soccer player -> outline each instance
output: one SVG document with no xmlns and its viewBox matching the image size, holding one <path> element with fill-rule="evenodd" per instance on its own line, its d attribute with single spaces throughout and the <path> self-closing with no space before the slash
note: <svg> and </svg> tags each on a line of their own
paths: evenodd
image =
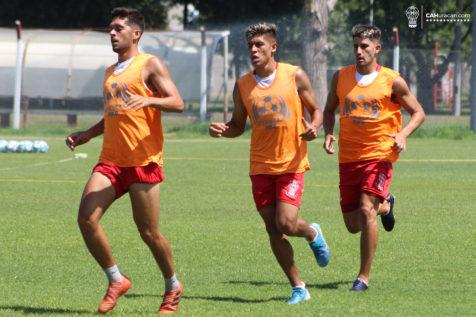
<svg viewBox="0 0 476 317">
<path fill-rule="evenodd" d="M 314 223 L 310 225 L 298 217 L 304 183 L 304 173 L 310 168 L 307 153 L 306 143 L 317 137 L 317 132 L 322 123 L 322 116 L 309 80 L 305 72 L 297 66 L 277 62 L 274 57 L 277 49 L 276 28 L 275 24 L 260 23 L 247 27 L 246 36 L 250 58 L 254 69 L 236 82 L 233 94 L 234 108 L 231 120 L 226 123 L 210 123 L 209 134 L 213 137 L 236 137 L 244 133 L 247 117 L 250 118 L 252 132 L 250 154 L 250 174 L 253 195 L 256 207 L 265 224 L 273 253 L 292 286 L 292 291 L 288 303 L 295 304 L 310 299 L 309 293 L 300 277 L 293 255 L 293 249 L 286 236 L 303 237 L 308 241 L 319 266 L 323 267 L 327 265 L 329 260 L 329 251 L 321 230 L 318 224 Z M 311 120 L 310 124 L 304 119 L 304 106 L 309 111 Z"/>
<path fill-rule="evenodd" d="M 361 262 L 359 272 L 351 290 L 360 291 L 367 289 L 372 260 L 377 246 L 378 236 L 377 215 L 380 215 L 385 231 L 391 231 L 395 223 L 393 212 L 395 198 L 389 191 L 392 174 L 392 163 L 398 159 L 399 153 L 405 150 L 407 137 L 420 126 L 424 119 L 425 115 L 422 107 L 409 89 L 406 82 L 397 72 L 377 64 L 377 57 L 381 49 L 380 37 L 382 32 L 375 26 L 357 25 L 352 28 L 352 34 L 354 46 L 355 64 L 343 68 L 334 74 L 324 113 L 325 140 L 323 146 L 328 155 L 334 153 L 333 143 L 336 139 L 333 135 L 335 120 L 335 110 L 339 108 L 340 118 L 339 147 L 340 203 L 345 225 L 350 233 L 360 233 L 360 248 Z M 402 130 L 401 106 L 411 115 L 409 122 Z"/>
<path fill-rule="evenodd" d="M 67 137 L 66 144 L 71 150 L 104 133 L 102 151 L 82 194 L 78 216 L 78 224 L 87 248 L 106 274 L 109 281 L 107 292 L 98 309 L 99 313 L 105 314 L 114 308 L 119 297 L 127 292 L 131 285 L 131 280 L 120 271 L 112 254 L 111 247 L 99 222 L 110 205 L 124 194 L 129 192 L 134 220 L 141 237 L 151 251 L 165 279 L 165 292 L 159 313 L 176 312 L 183 290 L 182 285 L 178 280 L 174 269 L 172 251 L 169 243 L 159 230 L 159 183 L 163 181 L 162 160 L 163 135 L 161 120 L 161 112 L 183 112 L 184 103 L 163 62 L 157 57 L 139 52 L 138 43 L 145 26 L 143 15 L 139 11 L 129 8 L 115 8 L 112 12 L 112 21 L 110 25 L 110 38 L 113 51 L 118 54 L 118 61 L 106 70 L 103 84 L 104 106 L 104 115 L 102 120 L 88 130 L 74 133 Z"/>
</svg>

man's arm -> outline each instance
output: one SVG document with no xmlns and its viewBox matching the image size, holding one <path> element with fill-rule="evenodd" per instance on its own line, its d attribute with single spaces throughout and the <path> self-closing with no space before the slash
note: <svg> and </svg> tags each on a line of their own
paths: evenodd
<svg viewBox="0 0 476 317">
<path fill-rule="evenodd" d="M 246 124 L 247 116 L 247 112 L 241 97 L 237 83 L 236 83 L 233 91 L 234 109 L 231 120 L 225 124 L 226 123 L 211 123 L 209 127 L 209 132 L 210 136 L 215 137 L 224 137 L 231 138 L 239 136 L 244 132 Z"/>
<path fill-rule="evenodd" d="M 160 93 L 161 97 L 148 97 L 131 94 L 128 90 L 128 95 L 129 99 L 126 103 L 126 107 L 134 111 L 146 106 L 156 107 L 165 112 L 182 112 L 184 108 L 184 103 L 174 83 L 171 78 L 167 68 L 163 62 L 157 57 L 153 57 L 148 60 L 144 66 L 143 73 L 142 75 L 145 83 L 153 86 L 154 89 Z"/>
<path fill-rule="evenodd" d="M 103 134 L 104 130 L 104 119 L 101 119 L 99 122 L 87 130 L 85 131 L 81 131 L 75 132 L 71 134 L 67 137 L 65 141 L 67 146 L 72 150 L 73 150 L 78 146 L 82 144 L 86 143 L 91 139 L 99 135 Z"/>
<path fill-rule="evenodd" d="M 338 70 L 333 76 L 330 89 L 328 95 L 324 112 L 324 123 L 325 139 L 323 147 L 328 154 L 333 154 L 335 151 L 333 143 L 336 139 L 333 134 L 335 123 L 335 112 L 339 104 L 339 101 L 336 92 L 337 88 L 338 76 Z"/>
<path fill-rule="evenodd" d="M 392 88 L 392 92 L 397 98 L 399 103 L 411 116 L 410 120 L 402 130 L 395 134 L 391 135 L 395 140 L 393 147 L 396 152 L 400 152 L 405 150 L 406 144 L 406 140 L 423 122 L 425 118 L 425 114 L 423 108 L 414 95 L 410 91 L 406 82 L 402 77 L 398 77 L 394 80 Z"/>
<path fill-rule="evenodd" d="M 322 124 L 323 119 L 321 111 L 315 95 L 310 81 L 306 73 L 299 67 L 296 73 L 296 82 L 299 96 L 303 104 L 306 108 L 310 114 L 311 122 L 309 123 L 303 118 L 303 122 L 305 126 L 306 130 L 302 133 L 300 135 L 301 138 L 307 141 L 311 141 L 317 137 L 317 133 Z"/>
</svg>

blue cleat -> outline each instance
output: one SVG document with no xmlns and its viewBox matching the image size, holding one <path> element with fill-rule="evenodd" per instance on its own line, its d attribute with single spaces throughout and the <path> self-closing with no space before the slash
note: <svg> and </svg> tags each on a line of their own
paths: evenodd
<svg viewBox="0 0 476 317">
<path fill-rule="evenodd" d="M 307 289 L 306 288 L 294 287 L 293 286 L 291 296 L 287 301 L 288 304 L 297 304 L 301 302 L 309 300 L 311 298 L 309 293 Z"/>
<path fill-rule="evenodd" d="M 313 252 L 317 262 L 320 267 L 326 267 L 329 262 L 330 258 L 330 254 L 328 246 L 325 240 L 320 227 L 317 223 L 313 223 L 309 226 L 312 228 L 317 232 L 317 236 L 316 237 L 309 245 Z"/>
<path fill-rule="evenodd" d="M 357 278 L 354 282 L 352 287 L 351 290 L 352 291 L 364 291 L 368 289 L 368 284 L 366 282 L 359 278 Z"/>
<path fill-rule="evenodd" d="M 384 229 L 388 232 L 392 231 L 394 227 L 395 223 L 395 218 L 393 212 L 394 205 L 395 201 L 395 197 L 391 194 L 389 193 L 386 199 L 388 202 L 390 206 L 389 212 L 385 215 L 381 215 L 381 219 Z"/>
</svg>

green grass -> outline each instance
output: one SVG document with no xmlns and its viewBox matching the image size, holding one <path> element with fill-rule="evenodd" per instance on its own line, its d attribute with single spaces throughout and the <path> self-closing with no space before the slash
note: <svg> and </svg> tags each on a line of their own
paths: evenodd
<svg viewBox="0 0 476 317">
<path fill-rule="evenodd" d="M 161 229 L 172 243 L 178 275 L 186 287 L 178 316 L 465 316 L 474 315 L 476 291 L 476 251 L 474 244 L 476 233 L 475 193 L 476 179 L 476 144 L 474 140 L 410 139 L 407 151 L 395 166 L 392 191 L 397 197 L 396 209 L 397 223 L 393 233 L 382 231 L 371 277 L 371 288 L 365 293 L 350 293 L 349 289 L 358 269 L 359 261 L 359 237 L 346 231 L 338 204 L 338 182 L 336 157 L 323 154 L 320 138 L 309 146 L 312 169 L 307 175 L 301 215 L 306 221 L 319 221 L 332 251 L 331 263 L 324 269 L 318 268 L 304 240 L 292 238 L 296 261 L 311 293 L 312 300 L 292 308 L 283 303 L 289 294 L 290 289 L 270 250 L 262 221 L 254 209 L 248 173 L 249 139 L 219 140 L 203 137 L 188 139 L 169 136 L 165 144 L 165 180 L 161 187 Z M 73 155 L 63 144 L 63 137 L 45 136 L 51 147 L 47 154 L 0 153 L 0 189 L 1 197 L 0 220 L 0 315 L 93 316 L 106 287 L 106 278 L 87 251 L 76 224 L 76 215 L 81 192 L 100 150 L 101 140 L 94 140 L 76 150 L 89 154 L 87 159 L 58 162 Z M 132 220 L 129 199 L 124 197 L 114 203 L 102 221 L 120 268 L 134 281 L 133 288 L 120 302 L 111 316 L 154 316 L 161 300 L 163 281 L 151 255 L 140 239 Z"/>
<path fill-rule="evenodd" d="M 33 113 L 29 115 L 27 127 L 19 130 L 9 129 L 0 129 L 0 136 L 11 138 L 29 136 L 63 136 L 78 130 L 84 130 L 98 122 L 101 118 L 101 113 L 82 113 L 78 114 L 78 126 L 73 128 L 66 125 L 66 115 L 61 113 Z M 457 117 L 445 115 L 430 115 L 419 129 L 413 134 L 412 138 L 435 138 L 455 140 L 471 139 L 476 141 L 476 134 L 470 128 L 470 123 L 469 116 L 465 116 Z M 163 114 L 163 129 L 165 133 L 180 137 L 196 138 L 208 135 L 208 122 L 200 123 L 198 118 L 190 112 L 182 114 Z M 223 113 L 215 111 L 210 113 L 212 122 L 219 122 L 223 121 Z M 245 135 L 250 135 L 249 125 L 247 125 Z M 336 136 L 338 133 L 338 116 L 335 132 Z M 407 122 L 409 117 L 405 116 L 404 121 Z"/>
</svg>

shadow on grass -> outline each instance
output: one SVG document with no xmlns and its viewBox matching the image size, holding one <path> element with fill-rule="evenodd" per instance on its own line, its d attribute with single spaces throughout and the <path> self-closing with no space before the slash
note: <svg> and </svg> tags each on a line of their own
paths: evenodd
<svg viewBox="0 0 476 317">
<path fill-rule="evenodd" d="M 249 299 L 233 296 L 228 297 L 226 296 L 194 296 L 186 295 L 181 298 L 193 300 L 203 300 L 223 302 L 246 303 L 252 304 L 253 303 L 263 303 L 273 301 L 284 301 L 288 298 L 282 297 L 274 297 L 266 299 Z M 146 294 L 127 294 L 123 296 L 130 299 L 148 297 L 162 298 L 162 295 Z"/>
<path fill-rule="evenodd" d="M 52 315 L 59 314 L 57 315 L 72 314 L 91 314 L 91 311 L 84 310 L 66 309 L 59 308 L 37 307 L 28 306 L 14 305 L 0 305 L 0 312 L 3 310 L 10 310 L 14 311 L 18 313 L 28 314 L 45 315 Z"/>
<path fill-rule="evenodd" d="M 245 303 L 250 304 L 267 303 L 265 302 L 277 301 L 281 302 L 286 300 L 288 298 L 284 297 L 273 297 L 266 299 L 249 299 L 238 297 L 215 296 L 214 296 L 183 296 L 183 298 L 195 300 L 205 300 L 223 302 Z"/>
<path fill-rule="evenodd" d="M 277 301 L 281 302 L 286 300 L 286 297 L 273 297 L 265 299 L 248 299 L 235 296 L 194 296 L 186 295 L 182 298 L 193 300 L 204 300 L 221 302 L 225 302 L 244 303 L 253 304 L 264 303 L 273 301 Z M 289 284 L 284 282 L 253 281 L 244 281 L 232 280 L 230 281 L 222 282 L 225 284 L 248 284 L 252 286 L 282 285 L 290 286 Z M 349 285 L 354 281 L 335 281 L 337 282 L 318 284 L 306 284 L 307 288 L 325 289 L 334 290 L 338 289 L 339 285 Z M 150 297 L 160 298 L 163 296 L 156 294 L 138 294 L 130 293 L 123 296 L 131 299 L 137 298 Z"/>
<path fill-rule="evenodd" d="M 254 286 L 278 285 L 289 285 L 289 283 L 282 282 L 278 282 L 256 281 L 241 281 L 231 280 L 233 281 L 228 281 L 224 283 L 231 284 L 248 284 Z M 354 281 L 335 281 L 337 282 L 318 284 L 306 284 L 306 287 L 310 288 L 327 289 L 338 289 L 339 285 L 348 284 L 350 284 Z"/>
<path fill-rule="evenodd" d="M 143 294 L 131 293 L 127 293 L 129 294 L 125 294 L 123 297 L 130 299 L 140 298 L 149 297 L 158 298 L 162 298 L 162 295 L 156 294 Z"/>
</svg>

